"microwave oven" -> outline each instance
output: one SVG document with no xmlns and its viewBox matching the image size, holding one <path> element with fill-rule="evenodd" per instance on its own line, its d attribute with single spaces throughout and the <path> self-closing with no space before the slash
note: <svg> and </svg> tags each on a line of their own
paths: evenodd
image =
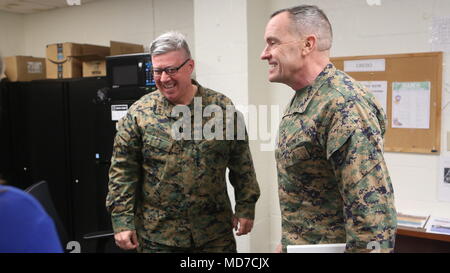
<svg viewBox="0 0 450 273">
<path fill-rule="evenodd" d="M 156 89 L 155 84 L 151 70 L 152 69 L 151 56 L 149 53 L 138 53 L 136 54 L 127 54 L 123 55 L 107 56 L 106 61 L 107 78 L 111 88 L 136 87 L 141 88 Z"/>
</svg>

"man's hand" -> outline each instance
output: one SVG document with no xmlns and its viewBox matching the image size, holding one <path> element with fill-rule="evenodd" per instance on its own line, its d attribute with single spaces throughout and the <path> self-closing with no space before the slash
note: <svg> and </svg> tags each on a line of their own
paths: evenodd
<svg viewBox="0 0 450 273">
<path fill-rule="evenodd" d="M 237 237 L 238 236 L 244 235 L 248 233 L 252 230 L 253 224 L 253 220 L 245 218 L 241 218 L 233 217 L 233 228 L 239 232 L 236 233 Z M 238 226 L 239 226 L 239 230 L 238 231 Z"/>
<path fill-rule="evenodd" d="M 277 245 L 274 251 L 274 253 L 282 253 L 282 244 L 281 243 Z"/>
<path fill-rule="evenodd" d="M 130 250 L 135 249 L 139 246 L 137 238 L 136 231 L 132 230 L 134 231 L 125 231 L 117 233 L 114 236 L 116 244 L 116 245 L 122 249 L 126 250 Z"/>
</svg>

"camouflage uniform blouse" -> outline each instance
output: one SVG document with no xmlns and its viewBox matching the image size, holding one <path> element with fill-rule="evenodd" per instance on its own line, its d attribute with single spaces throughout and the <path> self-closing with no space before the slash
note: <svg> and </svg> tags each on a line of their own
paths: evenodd
<svg viewBox="0 0 450 273">
<path fill-rule="evenodd" d="M 380 244 L 382 253 L 393 251 L 396 228 L 396 214 L 394 203 L 393 189 L 383 155 L 383 137 L 385 130 L 385 114 L 377 101 L 358 83 L 343 72 L 336 69 L 333 64 L 328 64 L 315 80 L 313 84 L 298 91 L 287 108 L 280 123 L 278 145 L 276 151 L 280 204 L 282 215 L 282 241 L 284 252 L 287 245 L 298 244 L 346 243 L 347 252 L 359 252 L 372 251 L 367 249 L 369 242 L 375 241 Z"/>
<path fill-rule="evenodd" d="M 255 204 L 259 196 L 259 191 L 247 139 L 243 140 L 175 140 L 171 135 L 172 124 L 178 119 L 171 116 L 173 105 L 158 91 L 144 96 L 131 107 L 125 117 L 119 121 L 110 168 L 109 192 L 107 198 L 107 208 L 111 212 L 113 228 L 116 233 L 127 230 L 136 230 L 139 237 L 154 242 L 170 246 L 185 247 L 199 246 L 213 239 L 232 233 L 232 209 L 227 192 L 226 179 L 226 168 L 229 168 L 229 179 L 234 188 L 236 204 L 235 209 L 235 216 L 253 219 Z M 212 104 L 218 105 L 223 109 L 232 103 L 230 99 L 219 93 L 202 87 L 194 81 L 198 88 L 196 98 L 202 97 L 202 107 Z M 207 119 L 203 117 L 203 125 Z M 193 110 L 192 104 L 188 106 Z"/>
</svg>

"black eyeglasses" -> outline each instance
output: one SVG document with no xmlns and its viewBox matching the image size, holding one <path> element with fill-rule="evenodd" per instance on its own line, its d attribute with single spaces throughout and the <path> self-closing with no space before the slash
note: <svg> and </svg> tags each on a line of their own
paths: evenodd
<svg viewBox="0 0 450 273">
<path fill-rule="evenodd" d="M 190 60 L 189 58 L 185 60 L 180 66 L 176 67 L 159 68 L 154 68 L 153 67 L 152 72 L 155 77 L 160 77 L 164 71 L 165 72 L 169 75 L 173 75 L 177 73 L 179 69 L 180 69 Z"/>
</svg>

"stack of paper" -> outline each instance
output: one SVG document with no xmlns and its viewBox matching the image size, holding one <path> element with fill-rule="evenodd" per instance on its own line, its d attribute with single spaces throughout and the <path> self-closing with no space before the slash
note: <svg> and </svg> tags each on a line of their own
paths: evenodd
<svg viewBox="0 0 450 273">
<path fill-rule="evenodd" d="M 410 215 L 399 213 L 398 212 L 397 217 L 398 225 L 401 226 L 416 228 L 425 228 L 425 226 L 429 218 L 429 215 L 426 216 L 422 215 Z"/>
<path fill-rule="evenodd" d="M 427 232 L 434 233 L 450 235 L 450 219 L 443 218 L 431 217 L 427 225 L 426 230 Z"/>
</svg>

